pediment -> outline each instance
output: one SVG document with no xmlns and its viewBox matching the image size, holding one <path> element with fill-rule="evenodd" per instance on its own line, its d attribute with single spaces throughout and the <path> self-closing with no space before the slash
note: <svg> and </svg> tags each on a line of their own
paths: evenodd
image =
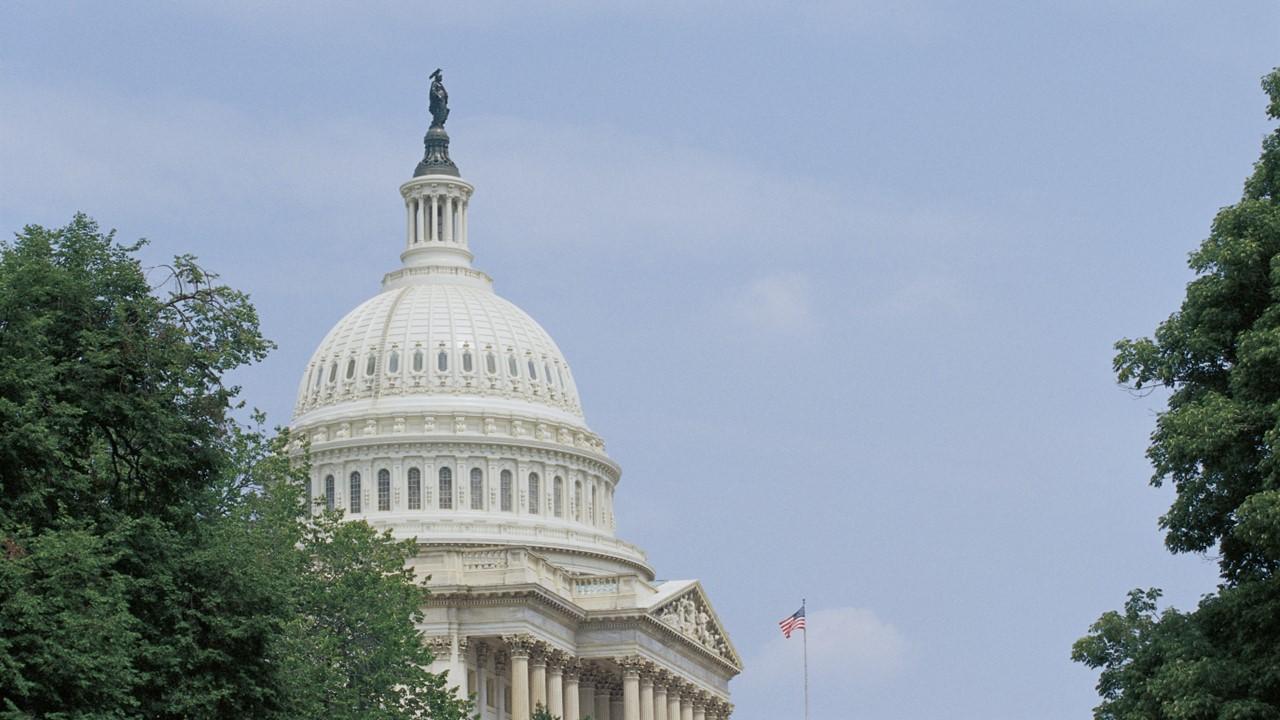
<svg viewBox="0 0 1280 720">
<path fill-rule="evenodd" d="M 694 643 L 703 647 L 738 668 L 742 668 L 742 663 L 725 630 L 700 583 L 696 581 L 669 581 L 666 585 L 676 585 L 671 588 L 662 588 L 649 614 Z"/>
</svg>

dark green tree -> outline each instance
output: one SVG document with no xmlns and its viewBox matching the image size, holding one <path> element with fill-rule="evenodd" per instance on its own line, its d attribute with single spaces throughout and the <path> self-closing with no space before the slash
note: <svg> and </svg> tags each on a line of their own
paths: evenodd
<svg viewBox="0 0 1280 720">
<path fill-rule="evenodd" d="M 139 245 L 122 246 L 81 214 L 66 227 L 52 230 L 30 225 L 0 249 L 0 718 L 319 718 L 336 704 L 307 705 L 315 678 L 334 689 L 333 672 L 364 683 L 350 693 L 362 693 L 382 704 L 365 718 L 460 717 L 469 705 L 450 697 L 422 668 L 430 659 L 414 641 L 413 615 L 422 590 L 402 568 L 409 546 L 327 517 L 313 527 L 303 513 L 300 479 L 307 469 L 291 465 L 283 449 L 288 437 L 269 438 L 259 427 L 243 427 L 234 420 L 237 390 L 222 380 L 229 371 L 262 358 L 269 349 L 247 296 L 221 285 L 187 256 L 148 274 L 135 257 Z M 373 679 L 360 674 L 370 666 L 324 662 L 318 677 L 314 658 L 300 654 L 351 640 L 340 630 L 376 618 L 359 641 L 380 647 Z M 407 684 L 410 694 L 377 683 Z"/>
<path fill-rule="evenodd" d="M 1218 212 L 1208 238 L 1189 260 L 1197 276 L 1188 286 L 1181 308 L 1158 327 L 1154 337 L 1118 342 L 1115 366 L 1120 381 L 1136 389 L 1168 388 L 1168 407 L 1159 415 L 1147 454 L 1154 466 L 1153 486 L 1172 481 L 1177 494 L 1171 508 L 1160 520 L 1170 551 L 1216 553 L 1222 580 L 1216 592 L 1206 595 L 1194 611 L 1158 610 L 1159 590 L 1132 591 L 1122 612 L 1106 612 L 1074 646 L 1073 659 L 1101 670 L 1098 688 L 1102 701 L 1094 713 L 1099 719 L 1255 720 L 1280 719 L 1280 488 L 1280 128 L 1265 138 L 1262 154 L 1246 183 L 1241 201 Z M 1280 72 L 1279 68 L 1264 78 L 1269 117 L 1280 120 Z"/>
</svg>

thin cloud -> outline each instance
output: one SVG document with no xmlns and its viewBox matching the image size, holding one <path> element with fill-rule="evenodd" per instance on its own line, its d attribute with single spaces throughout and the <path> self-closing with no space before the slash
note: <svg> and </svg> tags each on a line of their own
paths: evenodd
<svg viewBox="0 0 1280 720">
<path fill-rule="evenodd" d="M 729 316 L 739 328 L 756 334 L 765 336 L 808 335 L 817 329 L 819 321 L 812 295 L 810 278 L 802 273 L 778 273 L 755 279 L 744 289 L 736 293 L 728 308 Z"/>
<path fill-rule="evenodd" d="M 892 678 L 904 668 L 908 657 L 908 643 L 895 626 L 881 619 L 870 609 L 854 607 L 836 607 L 820 610 L 809 610 L 807 620 L 808 661 L 811 683 L 821 685 L 827 695 L 837 694 L 843 686 L 879 683 Z M 778 635 L 747 661 L 741 683 L 761 686 L 790 684 L 799 679 L 802 649 L 801 638 L 794 636 L 789 641 Z"/>
</svg>

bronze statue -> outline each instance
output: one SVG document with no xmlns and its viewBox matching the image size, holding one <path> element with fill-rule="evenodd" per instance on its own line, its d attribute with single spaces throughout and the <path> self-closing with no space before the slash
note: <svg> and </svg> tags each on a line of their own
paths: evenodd
<svg viewBox="0 0 1280 720">
<path fill-rule="evenodd" d="M 429 110 L 432 117 L 431 128 L 443 128 L 449 114 L 448 101 L 448 94 L 443 84 L 442 70 L 438 68 L 430 75 L 432 79 L 429 100 Z"/>
</svg>

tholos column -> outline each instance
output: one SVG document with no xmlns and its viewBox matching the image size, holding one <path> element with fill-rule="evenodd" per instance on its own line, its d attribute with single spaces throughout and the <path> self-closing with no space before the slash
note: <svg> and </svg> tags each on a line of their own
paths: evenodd
<svg viewBox="0 0 1280 720">
<path fill-rule="evenodd" d="M 487 702 L 487 681 L 488 673 L 487 666 L 489 655 L 489 647 L 483 643 L 477 643 L 475 649 L 477 686 L 474 690 L 476 697 L 476 710 L 483 716 Z"/>
<path fill-rule="evenodd" d="M 668 689 L 668 703 L 667 720 L 681 720 L 681 715 L 680 691 L 677 683 L 673 682 Z"/>
<path fill-rule="evenodd" d="M 454 242 L 454 238 L 453 225 L 454 227 L 453 217 L 454 199 L 449 195 L 444 198 L 443 212 L 444 220 L 444 240 L 450 243 Z"/>
<path fill-rule="evenodd" d="M 511 712 L 512 720 L 529 720 L 530 716 L 529 697 L 529 645 L 526 639 L 509 640 L 511 660 Z"/>
<path fill-rule="evenodd" d="M 687 690 L 681 693 L 681 720 L 693 720 L 693 701 L 695 696 L 692 690 Z"/>
<path fill-rule="evenodd" d="M 568 663 L 565 668 L 563 675 L 563 693 L 564 711 L 563 720 L 580 720 L 580 704 L 579 669 L 576 663 Z"/>
<path fill-rule="evenodd" d="M 633 662 L 626 662 L 623 666 L 623 720 L 640 720 L 640 714 L 639 667 Z"/>
<path fill-rule="evenodd" d="M 622 720 L 625 712 L 625 706 L 623 700 L 622 687 L 614 687 L 610 705 L 610 712 L 612 720 Z"/>
<path fill-rule="evenodd" d="M 697 699 L 693 706 L 693 720 L 706 720 L 705 709 L 706 706 L 705 699 Z"/>
<path fill-rule="evenodd" d="M 438 206 L 436 195 L 430 196 L 430 219 L 428 225 L 429 241 L 435 241 L 439 240 L 438 225 L 438 214 L 437 210 Z"/>
<path fill-rule="evenodd" d="M 547 709 L 553 717 L 564 718 L 565 714 L 563 704 L 563 684 L 562 671 L 564 659 L 560 654 L 556 653 L 547 658 Z"/>
</svg>

